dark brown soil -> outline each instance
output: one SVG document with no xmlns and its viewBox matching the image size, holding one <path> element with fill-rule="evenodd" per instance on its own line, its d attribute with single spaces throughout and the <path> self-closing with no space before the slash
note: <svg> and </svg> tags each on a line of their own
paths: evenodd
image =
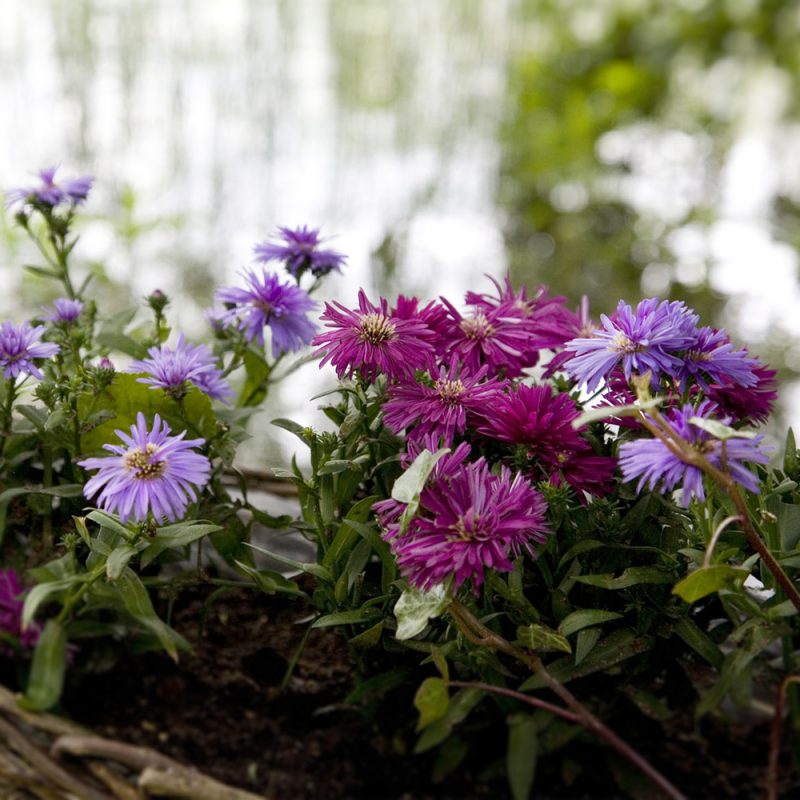
<svg viewBox="0 0 800 800">
<path fill-rule="evenodd" d="M 507 731 L 491 700 L 484 700 L 465 725 L 464 735 L 479 743 L 461 765 L 442 780 L 440 751 L 411 755 L 415 739 L 412 695 L 424 675 L 415 673 L 406 687 L 391 692 L 367 713 L 344 701 L 358 679 L 354 661 L 343 638 L 330 628 L 312 631 L 285 689 L 279 687 L 307 627 L 308 609 L 290 600 L 237 590 L 217 598 L 206 610 L 203 630 L 199 623 L 209 588 L 183 593 L 175 607 L 173 624 L 195 648 L 176 665 L 161 653 L 126 656 L 105 672 L 84 675 L 68 689 L 63 710 L 105 736 L 156 748 L 221 780 L 273 798 L 393 798 L 400 799 L 509 797 L 502 769 Z M 732 726 L 711 720 L 696 728 L 689 706 L 678 708 L 666 724 L 645 717 L 631 704 L 628 714 L 611 720 L 616 730 L 640 749 L 691 798 L 763 798 L 768 736 L 767 724 Z M 587 735 L 571 742 L 568 758 L 542 756 L 539 760 L 536 798 L 660 797 L 647 783 Z M 480 719 L 491 716 L 498 723 L 481 731 Z M 798 785 L 783 784 L 789 798 Z"/>
</svg>

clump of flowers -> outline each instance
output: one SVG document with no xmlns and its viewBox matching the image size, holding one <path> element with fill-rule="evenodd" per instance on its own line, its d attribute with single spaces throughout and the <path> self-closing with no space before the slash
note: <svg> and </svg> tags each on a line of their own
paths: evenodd
<svg viewBox="0 0 800 800">
<path fill-rule="evenodd" d="M 103 447 L 114 455 L 88 458 L 78 462 L 85 469 L 98 471 L 85 485 L 84 492 L 87 498 L 94 499 L 101 508 L 117 514 L 124 521 L 146 522 L 151 516 L 159 522 L 166 520 L 173 522 L 183 518 L 189 503 L 198 500 L 198 491 L 208 482 L 211 466 L 207 457 L 194 451 L 205 443 L 203 439 L 184 440 L 185 432 L 172 437 L 170 427 L 156 414 L 150 431 L 143 415 L 140 411 L 135 425 L 131 426 L 130 435 L 118 429 L 115 433 L 124 444 L 107 444 Z"/>
</svg>

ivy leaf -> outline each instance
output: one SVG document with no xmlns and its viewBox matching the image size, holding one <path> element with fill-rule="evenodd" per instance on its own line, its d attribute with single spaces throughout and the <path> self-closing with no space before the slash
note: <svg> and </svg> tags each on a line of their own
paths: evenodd
<svg viewBox="0 0 800 800">
<path fill-rule="evenodd" d="M 416 693 L 413 702 L 419 713 L 419 718 L 416 730 L 419 732 L 436 720 L 444 717 L 447 712 L 449 704 L 449 692 L 445 680 L 437 677 L 430 677 L 423 681 Z"/>
<path fill-rule="evenodd" d="M 532 650 L 539 651 L 559 651 L 572 654 L 572 648 L 568 640 L 560 633 L 546 626 L 539 624 L 530 624 L 526 626 L 517 627 L 517 639 L 518 643 Z"/>
<path fill-rule="evenodd" d="M 718 564 L 696 569 L 674 586 L 673 592 L 686 602 L 691 603 L 708 595 L 723 589 L 734 588 L 746 579 L 749 574 L 747 570 L 723 564 Z"/>
<path fill-rule="evenodd" d="M 422 632 L 427 625 L 429 620 L 441 615 L 449 603 L 449 599 L 446 587 L 441 583 L 426 591 L 411 586 L 404 590 L 395 605 L 394 613 L 398 623 L 396 638 L 400 640 L 410 639 Z"/>
</svg>

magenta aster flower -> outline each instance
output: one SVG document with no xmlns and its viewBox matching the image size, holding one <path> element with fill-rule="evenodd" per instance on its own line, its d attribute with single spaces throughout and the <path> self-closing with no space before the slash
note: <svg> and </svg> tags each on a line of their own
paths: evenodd
<svg viewBox="0 0 800 800">
<path fill-rule="evenodd" d="M 593 390 L 620 364 L 627 381 L 633 373 L 643 374 L 650 369 L 654 386 L 658 383 L 662 375 L 677 379 L 683 363 L 676 353 L 686 349 L 695 341 L 697 316 L 681 302 L 660 301 L 656 297 L 640 301 L 635 312 L 627 303 L 621 300 L 612 319 L 601 314 L 602 330 L 597 330 L 590 338 L 576 338 L 566 344 L 566 350 L 575 354 L 565 365 L 567 370 L 578 382 L 585 382 L 589 391 Z"/>
<path fill-rule="evenodd" d="M 532 296 L 528 296 L 527 287 L 514 291 L 510 278 L 506 277 L 502 286 L 495 278 L 490 278 L 497 290 L 497 295 L 480 294 L 467 292 L 466 302 L 485 312 L 506 306 L 517 309 L 523 318 L 529 339 L 527 358 L 532 364 L 537 362 L 540 349 L 556 350 L 562 348 L 567 341 L 575 337 L 580 328 L 578 317 L 566 308 L 564 297 L 550 297 L 545 286 L 536 287 Z"/>
<path fill-rule="evenodd" d="M 484 380 L 489 368 L 485 365 L 472 375 L 461 369 L 457 355 L 452 355 L 449 368 L 441 367 L 438 373 L 430 373 L 430 380 L 425 383 L 406 381 L 389 387 L 389 400 L 384 406 L 384 421 L 393 432 L 398 433 L 404 429 L 411 428 L 407 433 L 408 438 L 419 441 L 431 435 L 447 446 L 451 446 L 455 434 L 462 434 L 466 428 L 469 418 L 486 407 L 491 407 L 495 400 L 504 392 L 505 383 L 495 378 Z"/>
<path fill-rule="evenodd" d="M 772 411 L 778 395 L 777 388 L 776 371 L 765 367 L 758 359 L 754 359 L 756 366 L 752 368 L 756 379 L 755 384 L 747 387 L 740 386 L 729 380 L 713 384 L 709 388 L 707 393 L 708 399 L 717 404 L 722 412 L 739 421 L 750 421 L 756 423 L 765 423 Z"/>
<path fill-rule="evenodd" d="M 223 378 L 216 359 L 204 344 L 196 345 L 187 344 L 182 333 L 174 350 L 165 345 L 148 349 L 149 358 L 132 362 L 127 371 L 131 373 L 147 373 L 147 377 L 137 378 L 138 382 L 148 384 L 153 388 L 162 388 L 173 393 L 183 391 L 187 382 L 193 384 L 210 397 L 226 402 L 233 394 L 228 384 Z"/>
<path fill-rule="evenodd" d="M 32 327 L 27 321 L 18 326 L 14 326 L 12 322 L 6 320 L 0 327 L 0 364 L 5 378 L 15 378 L 21 374 L 29 374 L 38 379 L 43 379 L 43 374 L 33 361 L 48 358 L 58 353 L 60 349 L 57 344 L 39 341 L 46 330 L 44 326 Z"/>
<path fill-rule="evenodd" d="M 571 424 L 581 414 L 574 401 L 565 393 L 554 394 L 549 386 L 530 387 L 521 383 L 515 391 L 500 397 L 483 413 L 484 423 L 477 426 L 478 432 L 497 440 L 526 448 L 532 475 L 538 480 L 548 480 L 556 485 L 566 482 L 583 498 L 582 493 L 603 494 L 609 490 L 615 459 L 595 454 L 590 445 Z"/>
<path fill-rule="evenodd" d="M 145 522 L 150 514 L 159 522 L 166 520 L 174 522 L 182 518 L 189 503 L 197 500 L 197 491 L 208 482 L 211 467 L 209 459 L 191 449 L 204 444 L 204 439 L 184 440 L 185 431 L 176 436 L 170 436 L 171 429 L 155 414 L 152 431 L 148 431 L 144 415 L 140 412 L 137 416 L 137 421 L 130 429 L 130 436 L 120 430 L 114 431 L 124 445 L 108 444 L 103 446 L 112 456 L 88 458 L 78 462 L 86 470 L 99 470 L 85 485 L 84 494 L 89 500 L 96 496 L 98 507 L 118 515 L 124 523 L 131 518 L 137 522 Z"/>
<path fill-rule="evenodd" d="M 248 270 L 244 274 L 248 288 L 224 287 L 218 290 L 217 299 L 228 307 L 223 319 L 226 324 L 236 323 L 248 339 L 257 342 L 259 346 L 264 346 L 264 328 L 270 328 L 272 356 L 276 358 L 284 353 L 298 350 L 309 343 L 317 328 L 306 315 L 316 308 L 316 304 L 305 291 L 290 282 L 282 283 L 276 274 L 262 270 L 261 274 Z"/>
<path fill-rule="evenodd" d="M 26 204 L 39 204 L 45 206 L 55 207 L 67 202 L 77 205 L 83 202 L 87 197 L 94 180 L 92 176 L 84 176 L 73 178 L 66 178 L 56 181 L 55 176 L 59 166 L 55 165 L 43 169 L 38 172 L 40 183 L 34 186 L 16 188 L 9 191 L 6 196 L 6 205 L 10 206 L 17 203 Z"/>
<path fill-rule="evenodd" d="M 41 317 L 42 320 L 68 324 L 76 321 L 80 316 L 83 310 L 84 305 L 79 299 L 59 298 L 54 301 L 52 308 L 44 310 L 48 313 Z"/>
<path fill-rule="evenodd" d="M 734 384 L 741 387 L 755 386 L 758 380 L 754 371 L 758 364 L 757 360 L 751 357 L 745 349 L 735 349 L 726 332 L 708 327 L 703 327 L 696 331 L 695 338 L 684 355 L 680 378 L 682 389 L 696 383 L 706 391 L 710 383 Z"/>
<path fill-rule="evenodd" d="M 339 303 L 326 303 L 322 319 L 329 330 L 317 335 L 311 343 L 318 348 L 314 355 L 323 355 L 320 368 L 330 361 L 340 378 L 358 373 L 364 380 L 374 380 L 380 373 L 392 378 L 412 377 L 418 369 L 427 369 L 431 364 L 434 351 L 432 343 L 436 335 L 421 315 L 400 316 L 396 310 L 390 310 L 385 299 L 381 298 L 378 306 L 369 301 L 364 291 L 359 289 L 357 309 L 348 309 Z M 404 312 L 409 312 L 408 301 L 404 301 Z"/>
<path fill-rule="evenodd" d="M 481 458 L 444 479 L 436 480 L 422 491 L 419 510 L 405 534 L 390 540 L 401 572 L 413 586 L 425 589 L 452 579 L 454 592 L 469 579 L 476 593 L 482 585 L 487 568 L 505 572 L 513 570 L 513 560 L 524 550 L 535 556 L 534 545 L 545 541 L 548 531 L 545 519 L 546 504 L 540 494 L 520 475 L 513 476 L 505 466 L 497 476 L 492 474 L 486 461 Z"/>
<path fill-rule="evenodd" d="M 520 375 L 523 368 L 534 365 L 537 359 L 537 353 L 526 318 L 518 306 L 513 303 L 505 303 L 493 308 L 477 306 L 465 317 L 444 298 L 440 298 L 449 311 L 448 330 L 443 348 L 446 353 L 456 353 L 467 369 L 475 373 L 485 363 L 493 373 L 500 373 L 509 378 Z"/>
<path fill-rule="evenodd" d="M 762 444 L 763 434 L 752 438 L 731 438 L 723 443 L 689 420 L 693 417 L 712 419 L 717 409 L 712 402 L 702 401 L 696 410 L 691 404 L 686 404 L 680 409 L 670 409 L 664 415 L 672 431 L 704 455 L 711 464 L 729 473 L 734 480 L 748 490 L 758 494 L 758 479 L 744 463 L 767 464 L 769 458 Z M 652 491 L 658 486 L 662 494 L 670 491 L 682 484 L 682 504 L 687 507 L 693 495 L 702 502 L 705 498 L 702 471 L 697 467 L 683 462 L 661 439 L 643 439 L 621 444 L 619 455 L 619 464 L 625 481 L 640 478 L 636 490 L 640 492 L 645 485 Z M 719 421 L 727 425 L 731 419 L 724 418 Z"/>
<path fill-rule="evenodd" d="M 255 246 L 256 260 L 262 262 L 273 260 L 283 261 L 289 273 L 297 279 L 307 270 L 315 276 L 325 275 L 332 271 L 340 272 L 347 257 L 337 251 L 320 247 L 323 241 L 319 234 L 319 230 L 302 226 L 295 229 L 284 227 L 278 227 L 280 241 L 276 242 L 267 240 Z"/>
<path fill-rule="evenodd" d="M 0 633 L 5 634 L 18 641 L 21 647 L 26 650 L 32 649 L 38 640 L 41 630 L 40 626 L 36 623 L 31 624 L 23 631 L 22 626 L 22 614 L 26 592 L 21 586 L 16 572 L 12 569 L 0 569 Z M 2 639 L 0 639 L 0 652 L 2 652 Z"/>
</svg>

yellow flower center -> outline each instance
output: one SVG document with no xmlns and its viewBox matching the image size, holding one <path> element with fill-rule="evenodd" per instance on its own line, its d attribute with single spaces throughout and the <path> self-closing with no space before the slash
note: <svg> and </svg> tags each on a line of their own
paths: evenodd
<svg viewBox="0 0 800 800">
<path fill-rule="evenodd" d="M 139 448 L 134 449 L 125 455 L 124 460 L 124 464 L 127 471 L 135 471 L 135 479 L 151 479 L 159 477 L 164 473 L 166 466 L 166 461 L 160 461 L 150 462 L 151 457 L 157 452 L 158 448 L 155 444 L 149 443 L 144 452 Z"/>
<path fill-rule="evenodd" d="M 374 312 L 362 315 L 359 320 L 359 337 L 362 342 L 367 342 L 374 345 L 393 340 L 397 338 L 396 327 L 394 323 L 385 315 Z"/>
</svg>

